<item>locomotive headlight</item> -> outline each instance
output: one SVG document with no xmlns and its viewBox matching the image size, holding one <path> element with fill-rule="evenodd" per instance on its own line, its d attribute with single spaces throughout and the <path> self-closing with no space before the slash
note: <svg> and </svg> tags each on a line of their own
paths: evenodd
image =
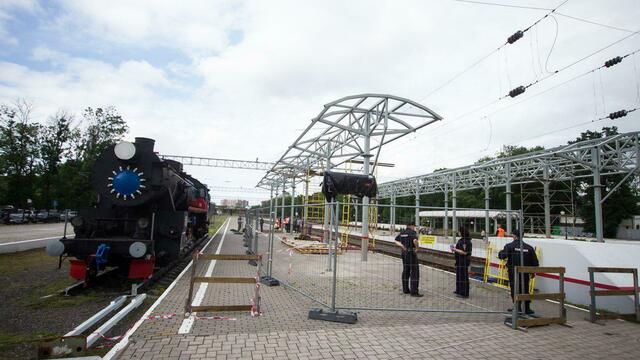
<svg viewBox="0 0 640 360">
<path fill-rule="evenodd" d="M 46 250 L 47 254 L 51 256 L 59 256 L 63 254 L 65 250 L 65 246 L 60 240 L 49 243 L 46 248 Z"/>
<path fill-rule="evenodd" d="M 80 216 L 76 216 L 71 219 L 71 222 L 74 227 L 79 227 L 83 225 L 84 223 L 84 219 Z"/>
<path fill-rule="evenodd" d="M 122 160 L 127 160 L 131 159 L 135 155 L 136 151 L 135 145 L 133 143 L 125 141 L 123 141 L 119 143 L 114 147 L 114 152 L 117 158 L 121 159 Z"/>
<path fill-rule="evenodd" d="M 146 253 L 147 247 L 144 243 L 140 242 L 135 242 L 130 245 L 129 250 L 129 254 L 134 258 L 138 258 L 142 257 Z"/>
<path fill-rule="evenodd" d="M 148 227 L 149 225 L 149 220 L 146 218 L 139 218 L 137 222 L 139 228 L 144 229 Z"/>
</svg>

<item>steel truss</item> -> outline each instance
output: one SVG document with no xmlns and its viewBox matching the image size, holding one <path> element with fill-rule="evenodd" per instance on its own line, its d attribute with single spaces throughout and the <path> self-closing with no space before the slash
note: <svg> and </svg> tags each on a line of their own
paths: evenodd
<svg viewBox="0 0 640 360">
<path fill-rule="evenodd" d="M 311 122 L 257 185 L 268 188 L 273 184 L 282 184 L 282 178 L 304 178 L 309 173 L 319 173 L 337 166 L 347 161 L 361 157 L 366 157 L 365 163 L 374 156 L 374 166 L 382 146 L 443 118 L 427 107 L 407 99 L 391 95 L 371 94 L 362 94 L 342 98 L 324 105 L 323 109 Z"/>
<path fill-rule="evenodd" d="M 211 167 L 232 168 L 238 169 L 259 170 L 265 171 L 271 169 L 274 164 L 270 162 L 252 161 L 225 159 L 202 157 L 184 156 L 176 155 L 159 155 L 159 157 L 163 159 L 174 160 L 180 162 L 184 165 Z"/>
<path fill-rule="evenodd" d="M 640 132 L 631 132 L 603 138 L 583 141 L 546 150 L 507 158 L 496 159 L 483 163 L 398 180 L 379 184 L 379 198 L 393 198 L 405 196 L 418 196 L 424 194 L 452 192 L 455 207 L 456 191 L 475 189 L 485 189 L 487 207 L 488 205 L 488 188 L 505 186 L 507 190 L 507 210 L 511 209 L 511 185 L 542 182 L 545 200 L 545 212 L 546 234 L 550 235 L 550 205 L 548 200 L 550 196 L 549 183 L 553 181 L 569 181 L 582 178 L 593 177 L 595 203 L 600 205 L 607 199 L 608 195 L 602 198 L 600 176 L 626 174 L 625 180 L 639 170 L 640 146 Z M 602 221 L 601 206 L 596 206 L 596 238 L 602 242 Z M 620 183 L 610 190 L 609 194 L 616 190 Z"/>
<path fill-rule="evenodd" d="M 391 95 L 377 94 L 362 94 L 344 97 L 326 104 L 320 112 L 260 181 L 257 186 L 276 191 L 276 207 L 279 188 L 284 193 L 286 186 L 290 184 L 292 197 L 291 215 L 293 219 L 294 212 L 293 205 L 296 183 L 305 183 L 304 193 L 308 194 L 308 177 L 332 169 L 348 161 L 359 159 L 363 161 L 363 173 L 372 174 L 378 162 L 380 151 L 384 145 L 441 119 L 439 115 L 428 108 L 411 100 Z M 363 201 L 362 228 L 362 260 L 366 262 L 368 245 L 368 207 L 369 199 L 365 197 Z M 325 235 L 329 229 L 327 221 L 329 208 L 325 204 Z M 284 219 L 284 206 L 282 206 L 282 216 Z M 374 168 L 370 170 L 371 162 Z"/>
</svg>

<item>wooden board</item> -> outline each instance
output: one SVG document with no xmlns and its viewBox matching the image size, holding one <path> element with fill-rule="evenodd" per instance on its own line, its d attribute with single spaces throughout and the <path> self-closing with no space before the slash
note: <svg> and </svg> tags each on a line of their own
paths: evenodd
<svg viewBox="0 0 640 360">
<path fill-rule="evenodd" d="M 243 283 L 256 284 L 256 278 L 246 277 L 194 277 L 193 280 L 194 283 Z"/>
<path fill-rule="evenodd" d="M 517 268 L 516 266 L 518 272 L 523 273 L 565 273 L 565 268 L 563 267 L 545 267 L 523 266 L 518 266 Z"/>
<path fill-rule="evenodd" d="M 236 311 L 249 311 L 252 309 L 252 305 L 222 305 L 220 306 L 192 306 L 190 311 L 197 312 L 215 312 Z"/>
<path fill-rule="evenodd" d="M 611 296 L 630 295 L 634 295 L 634 291 L 632 290 L 596 290 L 598 291 L 593 291 L 593 295 L 598 296 Z M 592 293 L 591 290 L 590 293 Z"/>
<path fill-rule="evenodd" d="M 517 322 L 517 326 L 522 327 L 526 327 L 546 325 L 553 324 L 562 324 L 566 323 L 566 319 L 562 318 L 534 318 L 530 319 L 518 319 Z"/>
<path fill-rule="evenodd" d="M 630 268 L 624 268 L 604 267 L 589 267 L 588 270 L 590 272 L 600 272 L 621 273 L 633 273 L 637 270 L 636 269 Z"/>
<path fill-rule="evenodd" d="M 554 300 L 559 300 L 564 299 L 565 295 L 566 294 L 560 293 L 543 293 L 539 294 L 516 294 L 515 299 L 519 301 L 542 300 L 547 300 L 545 299 Z"/>
<path fill-rule="evenodd" d="M 234 254 L 204 254 L 198 256 L 198 259 L 205 260 L 260 260 L 262 256 L 258 255 L 254 255 Z"/>
</svg>

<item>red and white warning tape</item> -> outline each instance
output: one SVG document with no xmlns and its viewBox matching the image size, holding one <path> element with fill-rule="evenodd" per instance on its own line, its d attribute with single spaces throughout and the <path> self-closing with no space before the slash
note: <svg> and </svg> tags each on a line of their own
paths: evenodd
<svg viewBox="0 0 640 360">
<path fill-rule="evenodd" d="M 174 313 L 170 314 L 160 315 L 151 315 L 146 318 L 149 320 L 166 319 L 174 318 L 173 317 L 177 315 Z"/>
<path fill-rule="evenodd" d="M 223 316 L 195 316 L 194 318 L 197 320 L 225 320 L 234 321 L 238 319 L 234 318 Z"/>
</svg>

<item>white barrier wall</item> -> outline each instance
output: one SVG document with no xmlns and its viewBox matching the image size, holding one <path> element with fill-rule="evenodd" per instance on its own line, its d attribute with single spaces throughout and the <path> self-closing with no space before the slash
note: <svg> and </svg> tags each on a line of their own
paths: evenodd
<svg viewBox="0 0 640 360">
<path fill-rule="evenodd" d="M 540 266 L 562 266 L 566 267 L 565 280 L 565 289 L 568 302 L 587 306 L 590 304 L 588 267 L 607 267 L 640 268 L 640 244 L 632 244 L 602 243 L 557 239 L 524 238 L 525 242 L 531 245 L 540 247 Z M 596 290 L 608 290 L 622 288 L 629 289 L 634 285 L 630 274 L 595 273 Z M 621 313 L 634 313 L 633 296 L 606 296 L 597 298 L 597 308 Z M 542 292 L 558 292 L 558 279 L 552 274 L 538 276 L 535 287 Z M 513 239 L 509 238 L 490 237 L 490 240 L 498 250 Z"/>
</svg>

